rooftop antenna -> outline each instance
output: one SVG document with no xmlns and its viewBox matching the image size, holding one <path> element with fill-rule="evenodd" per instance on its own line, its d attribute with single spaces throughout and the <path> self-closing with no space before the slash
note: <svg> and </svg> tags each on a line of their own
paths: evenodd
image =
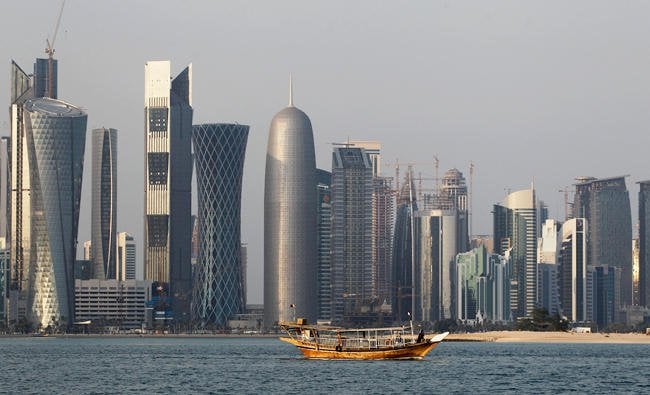
<svg viewBox="0 0 650 395">
<path fill-rule="evenodd" d="M 63 0 L 61 6 L 55 27 L 52 37 L 52 40 L 46 39 L 47 46 L 45 52 L 48 56 L 48 97 L 54 98 L 53 89 L 53 56 L 55 52 L 54 45 L 56 39 L 60 24 L 65 3 L 65 0 Z"/>
<path fill-rule="evenodd" d="M 290 72 L 289 79 L 289 107 L 294 107 L 293 102 L 293 91 L 292 76 Z"/>
</svg>

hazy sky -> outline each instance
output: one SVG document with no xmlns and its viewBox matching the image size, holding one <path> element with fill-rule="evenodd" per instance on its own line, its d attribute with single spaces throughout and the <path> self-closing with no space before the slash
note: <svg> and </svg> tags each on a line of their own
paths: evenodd
<svg viewBox="0 0 650 395">
<path fill-rule="evenodd" d="M 634 182 L 650 178 L 647 154 L 650 147 L 650 1 L 430 1 L 391 2 L 369 1 L 93 1 L 67 0 L 55 48 L 59 66 L 59 98 L 86 108 L 89 130 L 100 126 L 118 128 L 118 229 L 134 233 L 138 241 L 138 255 L 141 260 L 143 223 L 144 63 L 148 60 L 171 60 L 174 74 L 193 62 L 194 123 L 235 121 L 251 126 L 246 155 L 242 209 L 242 241 L 249 244 L 249 302 L 262 303 L 263 253 L 263 196 L 266 141 L 271 118 L 288 103 L 288 73 L 294 74 L 294 103 L 310 116 L 314 131 L 318 167 L 331 169 L 331 144 L 348 138 L 380 140 L 385 161 L 429 163 L 415 168 L 426 177 L 433 177 L 433 155 L 438 154 L 441 171 L 456 166 L 468 176 L 469 161 L 476 163 L 474 190 L 474 233 L 491 233 L 491 204 L 500 201 L 508 190 L 526 189 L 534 178 L 539 197 L 549 204 L 551 217 L 564 218 L 563 195 L 557 191 L 579 175 L 604 177 L 627 174 L 633 214 L 636 219 L 638 186 Z M 60 4 L 59 0 L 3 2 L 0 17 L 0 108 L 9 108 L 9 64 L 12 58 L 26 70 L 31 70 L 34 58 L 44 56 L 45 39 L 52 34 Z M 79 242 L 90 239 L 90 138 L 87 141 Z M 0 120 L 2 134 L 9 134 L 8 110 Z"/>
</svg>

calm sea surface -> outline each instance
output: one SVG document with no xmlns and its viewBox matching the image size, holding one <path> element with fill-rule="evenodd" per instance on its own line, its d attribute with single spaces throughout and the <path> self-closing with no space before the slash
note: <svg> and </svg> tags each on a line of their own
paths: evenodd
<svg viewBox="0 0 650 395">
<path fill-rule="evenodd" d="M 4 338 L 0 340 L 0 392 L 19 393 L 288 393 L 302 394 L 323 393 L 509 393 L 553 393 L 575 391 L 583 393 L 650 393 L 650 345 L 566 344 L 447 343 L 443 343 L 421 361 L 319 361 L 302 359 L 296 349 L 275 339 L 193 338 L 183 339 L 163 338 Z"/>
</svg>

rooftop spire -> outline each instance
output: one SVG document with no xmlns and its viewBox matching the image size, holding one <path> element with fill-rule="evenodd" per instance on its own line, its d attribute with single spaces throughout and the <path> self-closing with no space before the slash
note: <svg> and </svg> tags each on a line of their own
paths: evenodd
<svg viewBox="0 0 650 395">
<path fill-rule="evenodd" d="M 292 76 L 290 73 L 289 78 L 289 107 L 294 107 L 293 102 L 293 89 L 292 80 Z"/>
</svg>

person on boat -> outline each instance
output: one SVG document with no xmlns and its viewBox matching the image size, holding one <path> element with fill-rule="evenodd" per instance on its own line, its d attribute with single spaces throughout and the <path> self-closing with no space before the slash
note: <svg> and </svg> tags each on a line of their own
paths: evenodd
<svg viewBox="0 0 650 395">
<path fill-rule="evenodd" d="M 418 335 L 418 337 L 416 343 L 420 343 L 424 341 L 425 336 L 424 331 L 425 330 L 421 329 Z"/>
</svg>

